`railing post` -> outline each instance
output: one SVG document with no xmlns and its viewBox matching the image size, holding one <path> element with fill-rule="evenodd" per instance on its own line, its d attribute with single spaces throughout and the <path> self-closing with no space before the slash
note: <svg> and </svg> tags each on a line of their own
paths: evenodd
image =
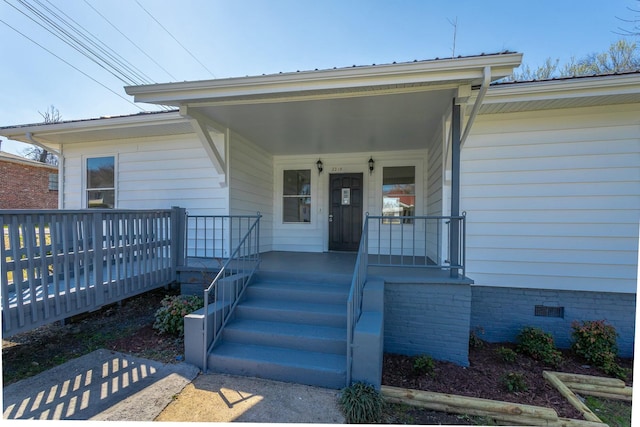
<svg viewBox="0 0 640 427">
<path fill-rule="evenodd" d="M 93 246 L 94 254 L 92 262 L 93 264 L 94 288 L 95 306 L 98 307 L 103 306 L 105 290 L 103 287 L 103 260 L 104 256 L 103 249 L 104 227 L 103 222 L 103 212 L 94 212 L 92 216 L 93 228 L 92 232 L 93 236 L 92 242 Z M 88 270 L 88 266 L 85 266 L 85 274 L 89 274 Z M 84 251 L 88 251 L 87 247 Z M 86 292 L 89 292 L 88 287 Z"/>
<path fill-rule="evenodd" d="M 186 225 L 187 224 L 186 217 L 186 209 L 175 206 L 171 208 L 171 266 L 173 278 L 175 278 L 177 267 L 185 265 L 185 250 L 187 234 Z"/>
</svg>

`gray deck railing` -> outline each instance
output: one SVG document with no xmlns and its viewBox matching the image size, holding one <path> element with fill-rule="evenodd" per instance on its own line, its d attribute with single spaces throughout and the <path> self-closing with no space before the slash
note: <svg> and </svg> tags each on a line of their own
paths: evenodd
<svg viewBox="0 0 640 427">
<path fill-rule="evenodd" d="M 101 307 L 170 283 L 176 280 L 176 267 L 182 255 L 184 216 L 184 209 L 174 208 L 170 210 L 28 210 L 0 210 L 0 228 L 2 235 L 0 242 L 0 282 L 2 297 L 3 336 L 8 336 Z"/>
<path fill-rule="evenodd" d="M 242 220 L 251 219 L 252 221 L 226 261 L 209 286 L 204 290 L 204 294 L 203 357 L 203 373 L 207 370 L 208 355 L 218 340 L 224 327 L 230 318 L 233 311 L 243 295 L 246 287 L 259 265 L 260 259 L 260 216 L 259 212 L 256 216 L 248 217 L 234 217 L 241 220 L 237 224 L 242 224 Z"/>
</svg>

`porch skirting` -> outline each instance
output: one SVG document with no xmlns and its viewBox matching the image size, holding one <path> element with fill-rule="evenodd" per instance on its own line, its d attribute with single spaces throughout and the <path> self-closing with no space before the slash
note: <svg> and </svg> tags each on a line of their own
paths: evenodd
<svg viewBox="0 0 640 427">
<path fill-rule="evenodd" d="M 490 342 L 514 342 L 517 334 L 523 327 L 530 326 L 538 327 L 553 335 L 556 345 L 560 348 L 569 348 L 571 344 L 571 323 L 576 320 L 605 320 L 614 326 L 619 335 L 617 343 L 620 357 L 632 357 L 634 345 L 636 306 L 636 294 L 576 291 L 564 291 L 548 289 L 511 288 L 480 286 L 472 286 L 471 291 L 472 298 L 471 309 L 471 330 L 477 332 L 480 338 Z"/>
<path fill-rule="evenodd" d="M 408 283 L 392 282 L 388 281 L 385 285 L 385 301 L 384 352 L 411 355 L 426 354 L 438 360 L 449 361 L 464 366 L 469 366 L 468 349 L 472 296 L 470 283 L 419 283 L 415 281 Z"/>
</svg>

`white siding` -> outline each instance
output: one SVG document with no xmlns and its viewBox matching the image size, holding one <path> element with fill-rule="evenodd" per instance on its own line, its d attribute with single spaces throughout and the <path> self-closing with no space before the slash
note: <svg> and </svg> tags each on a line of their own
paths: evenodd
<svg viewBox="0 0 640 427">
<path fill-rule="evenodd" d="M 230 214 L 235 215 L 254 215 L 258 212 L 262 214 L 260 234 L 261 251 L 267 251 L 272 250 L 273 229 L 273 202 L 272 197 L 274 190 L 273 157 L 268 153 L 254 144 L 232 133 L 231 137 L 229 177 L 230 197 Z"/>
<path fill-rule="evenodd" d="M 328 200 L 329 177 L 330 173 L 363 173 L 363 214 L 381 215 L 382 207 L 382 168 L 386 166 L 416 166 L 416 215 L 423 215 L 426 209 L 426 187 L 425 166 L 427 149 L 409 151 L 312 155 L 308 156 L 278 156 L 274 158 L 274 185 L 273 200 L 274 205 L 273 238 L 273 249 L 280 251 L 320 252 L 328 250 Z M 282 222 L 282 190 L 283 170 L 311 169 L 311 186 L 312 206 L 310 223 L 290 224 Z M 375 162 L 375 170 L 369 174 L 368 161 L 371 156 Z M 315 164 L 320 157 L 323 163 L 323 172 L 319 174 Z"/>
<path fill-rule="evenodd" d="M 467 242 L 467 274 L 477 285 L 636 293 L 640 204 L 640 103 L 627 105 L 479 116 L 462 151 L 462 174 L 461 205 L 468 215 Z"/>
<path fill-rule="evenodd" d="M 87 157 L 112 155 L 116 157 L 116 207 L 123 209 L 140 209 L 169 208 L 173 206 L 185 207 L 191 215 L 228 215 L 228 188 L 220 186 L 220 180 L 200 142 L 195 135 L 180 135 L 168 137 L 124 139 L 78 144 L 64 145 L 65 166 L 64 209 L 79 209 L 85 207 L 84 196 L 84 162 Z"/>
</svg>

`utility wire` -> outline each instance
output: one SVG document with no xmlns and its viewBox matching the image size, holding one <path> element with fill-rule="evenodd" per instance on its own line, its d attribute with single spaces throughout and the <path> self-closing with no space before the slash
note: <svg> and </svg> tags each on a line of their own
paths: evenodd
<svg viewBox="0 0 640 427">
<path fill-rule="evenodd" d="M 175 81 L 179 80 L 168 71 L 160 64 L 156 61 L 139 46 L 125 34 L 108 19 L 86 0 L 83 1 L 91 8 L 108 23 L 125 38 L 142 53 L 149 59 L 153 62 Z"/>
<path fill-rule="evenodd" d="M 111 74 L 123 83 L 126 84 L 131 84 L 131 82 L 124 79 L 121 74 L 117 74 L 95 58 L 90 55 L 97 56 L 94 52 L 89 49 L 84 51 L 78 46 L 71 41 L 75 41 L 67 32 L 62 29 L 58 29 L 59 33 L 56 32 L 38 21 L 5 0 L 5 2 L 44 29 L 86 57 Z M 33 12 L 46 22 L 48 18 L 42 17 L 40 12 L 38 11 Z M 26 7 L 31 10 L 31 6 L 23 4 L 22 0 L 18 0 Z M 56 24 L 54 23 L 52 28 L 56 28 Z"/>
<path fill-rule="evenodd" d="M 75 26 L 70 24 L 52 10 L 43 4 L 38 0 L 34 1 L 54 16 L 60 21 L 64 23 L 91 44 L 120 65 L 129 71 L 133 75 L 137 77 L 141 82 L 148 83 L 155 83 L 151 78 L 115 51 L 71 17 L 59 8 L 53 4 L 50 0 L 46 0 L 49 4 L 72 22 Z"/>
<path fill-rule="evenodd" d="M 216 78 L 215 74 L 206 67 L 194 54 L 190 51 L 167 29 L 147 10 L 142 5 L 138 0 L 135 0 L 138 5 L 166 32 L 195 60 L 210 74 L 215 78 Z"/>
<path fill-rule="evenodd" d="M 76 67 L 70 63 L 40 44 L 23 33 L 6 22 L 0 18 L 0 21 L 8 27 L 38 46 L 52 55 L 69 66 L 82 74 L 96 83 L 127 102 L 144 112 L 148 111 L 113 90 L 107 86 Z"/>
</svg>

